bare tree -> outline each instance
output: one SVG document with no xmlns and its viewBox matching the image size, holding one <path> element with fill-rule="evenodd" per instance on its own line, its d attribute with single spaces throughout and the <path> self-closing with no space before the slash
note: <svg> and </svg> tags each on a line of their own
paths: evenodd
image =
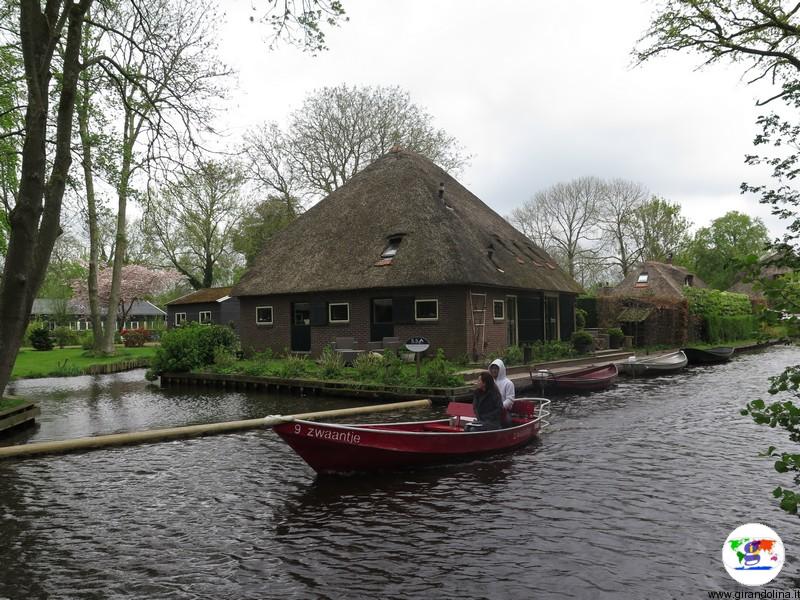
<svg viewBox="0 0 800 600">
<path fill-rule="evenodd" d="M 560 183 L 537 193 L 519 209 L 514 210 L 512 218 L 524 233 L 526 229 L 534 234 L 533 240 L 548 248 L 554 248 L 556 256 L 562 256 L 563 265 L 572 277 L 576 277 L 576 265 L 579 260 L 596 256 L 597 251 L 594 246 L 599 234 L 596 227 L 601 203 L 604 196 L 604 183 L 597 177 L 582 177 L 566 183 Z"/>
<path fill-rule="evenodd" d="M 636 212 L 647 200 L 649 193 L 642 184 L 617 178 L 604 183 L 604 194 L 599 206 L 599 227 L 602 232 L 603 240 L 611 252 L 604 257 L 605 261 L 619 268 L 623 277 L 627 276 L 630 269 L 640 260 L 642 251 L 641 238 L 637 233 L 639 226 L 636 217 Z"/>
<path fill-rule="evenodd" d="M 247 139 L 252 169 L 270 195 L 292 198 L 326 195 L 342 186 L 345 182 L 395 145 L 420 153 L 449 171 L 458 171 L 468 160 L 456 139 L 434 125 L 432 116 L 412 102 L 408 93 L 397 87 L 352 87 L 343 86 L 322 88 L 309 95 L 300 109 L 293 113 L 287 131 L 283 133 L 274 125 L 268 125 L 249 134 Z"/>
</svg>

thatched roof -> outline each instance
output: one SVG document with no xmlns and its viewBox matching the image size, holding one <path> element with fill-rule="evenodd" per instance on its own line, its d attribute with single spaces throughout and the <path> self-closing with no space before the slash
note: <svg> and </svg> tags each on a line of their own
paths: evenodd
<svg viewBox="0 0 800 600">
<path fill-rule="evenodd" d="M 762 257 L 759 261 L 761 265 L 757 279 L 775 279 L 783 275 L 794 272 L 792 267 L 782 263 L 781 258 L 781 252 L 773 252 Z M 737 280 L 727 291 L 745 294 L 754 300 L 763 300 L 765 297 L 761 291 L 754 288 L 755 281 L 750 281 L 751 275 L 750 273 L 741 272 L 737 274 Z"/>
<path fill-rule="evenodd" d="M 581 289 L 550 257 L 442 169 L 420 155 L 402 150 L 394 150 L 376 161 L 269 240 L 261 255 L 234 288 L 233 294 L 239 296 L 354 289 L 441 285 L 480 285 L 577 293 Z M 402 237 L 395 256 L 389 261 L 380 257 L 393 237 Z M 439 195 L 440 183 L 444 184 L 443 199 Z"/>
<path fill-rule="evenodd" d="M 167 306 L 183 305 L 214 302 L 226 297 L 231 296 L 232 286 L 227 287 L 211 288 L 200 289 L 180 297 L 167 303 Z"/>
<path fill-rule="evenodd" d="M 609 295 L 619 297 L 642 297 L 647 296 L 670 297 L 678 299 L 684 297 L 683 289 L 687 282 L 687 278 L 690 278 L 692 287 L 707 288 L 707 284 L 696 275 L 684 268 L 676 265 L 654 261 L 648 261 L 631 270 L 622 283 L 612 290 Z M 638 280 L 643 273 L 647 273 L 647 281 L 642 283 Z"/>
</svg>

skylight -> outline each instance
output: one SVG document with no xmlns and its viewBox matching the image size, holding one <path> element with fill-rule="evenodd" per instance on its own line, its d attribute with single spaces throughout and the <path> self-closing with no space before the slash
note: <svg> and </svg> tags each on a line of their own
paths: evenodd
<svg viewBox="0 0 800 600">
<path fill-rule="evenodd" d="M 641 272 L 637 280 L 637 284 L 644 284 L 648 283 L 648 273 L 646 272 Z"/>
<path fill-rule="evenodd" d="M 400 237 L 394 237 L 389 239 L 389 243 L 382 253 L 380 258 L 393 258 L 397 254 L 402 238 Z"/>
</svg>

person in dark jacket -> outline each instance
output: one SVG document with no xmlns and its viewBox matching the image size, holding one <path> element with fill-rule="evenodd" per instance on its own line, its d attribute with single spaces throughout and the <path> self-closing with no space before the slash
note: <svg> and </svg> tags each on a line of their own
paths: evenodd
<svg viewBox="0 0 800 600">
<path fill-rule="evenodd" d="M 488 370 L 480 373 L 476 388 L 474 391 L 473 402 L 473 410 L 478 421 L 484 425 L 483 430 L 493 430 L 502 428 L 502 403 L 501 398 L 493 377 Z"/>
</svg>

